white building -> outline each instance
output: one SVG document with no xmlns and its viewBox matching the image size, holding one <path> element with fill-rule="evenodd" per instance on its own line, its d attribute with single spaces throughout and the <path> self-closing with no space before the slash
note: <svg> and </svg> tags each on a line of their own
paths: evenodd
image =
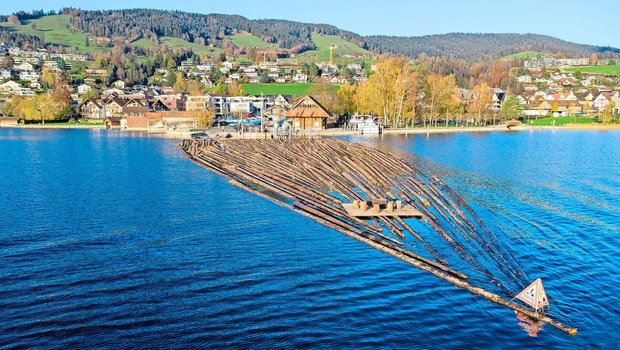
<svg viewBox="0 0 620 350">
<path fill-rule="evenodd" d="M 77 87 L 77 91 L 79 95 L 82 95 L 92 90 L 91 86 L 90 86 L 86 84 L 82 84 Z"/>
<path fill-rule="evenodd" d="M 125 82 L 121 80 L 118 80 L 113 83 L 113 85 L 114 87 L 120 90 L 126 89 L 125 88 L 126 85 Z"/>
<path fill-rule="evenodd" d="M 38 81 L 41 77 L 41 73 L 32 71 L 23 71 L 19 73 L 19 79 L 22 80 L 27 81 L 34 82 Z"/>
</svg>

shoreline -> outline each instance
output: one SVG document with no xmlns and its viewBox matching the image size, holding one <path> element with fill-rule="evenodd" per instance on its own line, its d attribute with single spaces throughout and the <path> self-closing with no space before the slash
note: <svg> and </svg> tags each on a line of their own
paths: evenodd
<svg viewBox="0 0 620 350">
<path fill-rule="evenodd" d="M 595 131 L 620 131 L 620 124 L 570 124 L 562 126 L 536 126 L 520 125 L 509 129 L 503 126 L 471 127 L 441 127 L 425 128 L 421 127 L 392 129 L 384 129 L 382 134 L 363 134 L 358 131 L 339 129 L 329 129 L 314 131 L 309 134 L 296 134 L 300 136 L 370 136 L 389 135 L 430 134 L 473 133 L 526 131 L 547 130 L 572 130 Z M 138 133 L 142 133 L 147 136 L 154 136 L 166 138 L 183 139 L 190 138 L 192 133 L 199 132 L 197 131 L 163 130 L 127 129 L 120 129 L 116 128 L 110 130 L 120 130 L 125 132 Z M 105 126 L 101 125 L 74 125 L 32 124 L 28 125 L 10 126 L 0 125 L 0 129 L 81 129 L 106 130 Z M 230 131 L 222 131 L 219 129 L 206 130 L 209 135 L 223 137 L 229 134 L 235 139 L 241 138 L 248 139 L 261 139 L 270 138 L 271 133 L 248 132 L 244 133 L 242 137 L 238 132 Z"/>
</svg>

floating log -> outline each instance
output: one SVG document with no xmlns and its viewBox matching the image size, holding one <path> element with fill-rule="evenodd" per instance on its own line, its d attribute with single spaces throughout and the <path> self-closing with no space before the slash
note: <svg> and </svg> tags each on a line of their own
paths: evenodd
<svg viewBox="0 0 620 350">
<path fill-rule="evenodd" d="M 573 336 L 577 331 L 543 314 L 538 314 L 497 294 L 471 284 L 468 276 L 447 266 L 448 261 L 428 242 L 405 221 L 405 217 L 417 217 L 429 231 L 438 234 L 437 238 L 445 240 L 463 260 L 493 282 L 499 280 L 479 260 L 484 259 L 499 268 L 497 272 L 518 283 L 523 272 L 501 247 L 496 238 L 468 204 L 438 178 L 427 179 L 411 164 L 377 149 L 336 139 L 318 138 L 314 139 L 272 140 L 183 140 L 179 145 L 191 160 L 211 171 L 228 178 L 231 184 L 274 202 L 418 268 L 498 304 L 508 307 L 532 318 L 552 325 Z M 403 246 L 407 232 L 427 250 L 437 261 L 424 257 Z M 355 215 L 359 211 L 366 215 Z"/>
</svg>

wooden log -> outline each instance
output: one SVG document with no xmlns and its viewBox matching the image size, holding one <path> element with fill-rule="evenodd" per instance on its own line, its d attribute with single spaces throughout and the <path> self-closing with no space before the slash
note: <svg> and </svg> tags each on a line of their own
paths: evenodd
<svg viewBox="0 0 620 350">
<path fill-rule="evenodd" d="M 396 235 L 403 235 L 401 231 L 407 231 L 423 243 L 438 260 L 443 260 L 422 237 L 417 234 L 405 221 L 397 217 L 373 219 L 374 225 L 348 215 L 340 205 L 340 198 L 359 200 L 360 209 L 367 206 L 367 199 L 389 198 L 387 211 L 402 208 L 401 199 L 413 205 L 424 214 L 423 220 L 444 239 L 454 246 L 457 252 L 475 267 L 481 267 L 468 251 L 450 234 L 459 233 L 465 242 L 469 236 L 492 256 L 501 251 L 501 247 L 467 204 L 436 177 L 430 182 L 407 162 L 377 150 L 340 140 L 319 138 L 311 140 L 304 139 L 291 141 L 273 140 L 234 140 L 223 142 L 207 140 L 184 140 L 178 144 L 192 160 L 205 168 L 227 177 L 233 185 L 282 205 L 385 253 L 395 257 L 493 302 L 503 305 L 536 319 L 550 324 L 570 334 L 576 334 L 576 329 L 568 327 L 544 315 L 539 315 L 520 305 L 504 299 L 497 295 L 467 283 L 466 276 L 440 263 L 424 258 L 400 246 L 400 242 L 382 233 L 381 225 Z M 381 210 L 378 201 L 373 204 L 373 211 Z M 296 201 L 294 207 L 281 198 Z M 326 193 L 327 188 L 338 193 Z M 503 271 L 510 278 L 511 271 Z M 472 244 L 471 249 L 477 250 L 477 246 Z"/>
</svg>

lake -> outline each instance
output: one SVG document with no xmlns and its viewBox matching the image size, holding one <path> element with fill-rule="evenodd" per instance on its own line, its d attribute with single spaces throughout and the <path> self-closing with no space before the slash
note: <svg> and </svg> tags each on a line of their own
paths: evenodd
<svg viewBox="0 0 620 350">
<path fill-rule="evenodd" d="M 527 335 L 511 310 L 491 303 L 266 200 L 229 185 L 226 180 L 188 161 L 172 140 L 119 131 L 93 130 L 40 130 L 0 129 L 0 347 L 15 348 L 304 348 L 400 348 L 433 349 L 456 348 L 618 348 L 620 320 L 620 234 L 620 132 L 582 131 L 536 131 L 367 137 L 347 137 L 351 141 L 369 143 L 412 160 L 428 175 L 437 175 L 469 201 L 531 278 L 542 278 L 551 302 L 551 313 L 580 331 L 573 338 L 548 325 L 535 338 Z"/>
</svg>

